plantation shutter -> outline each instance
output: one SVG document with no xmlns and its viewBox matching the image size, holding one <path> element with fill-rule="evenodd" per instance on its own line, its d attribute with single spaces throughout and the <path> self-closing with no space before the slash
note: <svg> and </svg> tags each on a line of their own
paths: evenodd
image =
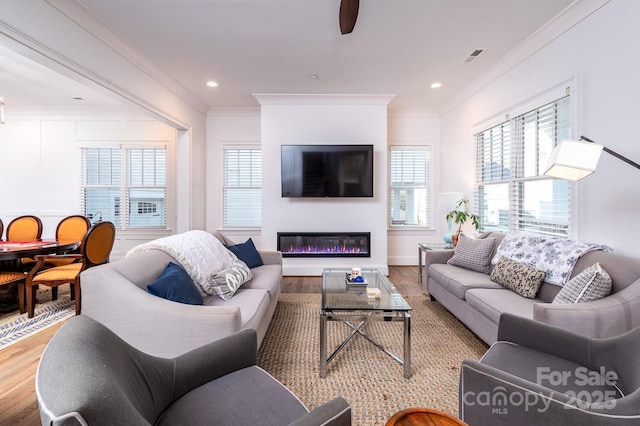
<svg viewBox="0 0 640 426">
<path fill-rule="evenodd" d="M 431 153 L 429 147 L 392 146 L 390 150 L 390 184 L 389 203 L 391 226 L 431 226 L 432 209 L 430 199 L 431 183 L 430 179 Z"/>
<path fill-rule="evenodd" d="M 223 226 L 228 227 L 248 227 L 261 226 L 261 201 L 262 165 L 261 152 L 260 148 L 230 148 L 223 149 Z"/>
</svg>

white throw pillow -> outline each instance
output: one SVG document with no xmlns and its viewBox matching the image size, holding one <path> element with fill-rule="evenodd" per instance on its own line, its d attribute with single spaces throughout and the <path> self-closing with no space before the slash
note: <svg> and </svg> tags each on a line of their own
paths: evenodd
<svg viewBox="0 0 640 426">
<path fill-rule="evenodd" d="M 253 276 L 250 268 L 241 259 L 236 259 L 230 267 L 217 273 L 211 275 L 210 280 L 210 284 L 216 295 L 224 300 L 229 300 L 240 287 L 244 283 L 252 279 Z"/>
<path fill-rule="evenodd" d="M 608 273 L 603 269 L 598 262 L 583 271 L 566 283 L 553 300 L 553 303 L 562 304 L 568 304 L 586 302 L 600 299 L 609 295 L 612 287 L 612 281 Z"/>
</svg>

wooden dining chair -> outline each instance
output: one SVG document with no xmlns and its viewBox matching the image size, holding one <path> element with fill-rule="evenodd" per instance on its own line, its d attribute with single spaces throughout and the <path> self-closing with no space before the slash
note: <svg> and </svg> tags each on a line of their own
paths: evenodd
<svg viewBox="0 0 640 426">
<path fill-rule="evenodd" d="M 53 255 L 39 255 L 35 256 L 36 264 L 29 273 L 24 283 L 20 283 L 19 295 L 20 313 L 27 311 L 29 319 L 34 316 L 37 286 L 44 285 L 53 288 L 69 283 L 71 287 L 71 300 L 75 299 L 76 315 L 81 313 L 81 293 L 80 276 L 81 272 L 91 267 L 108 262 L 115 239 L 115 226 L 110 221 L 95 223 L 87 232 L 81 244 L 81 254 Z M 54 258 L 66 258 L 79 260 L 78 262 L 49 268 L 44 267 L 45 261 Z M 26 308 L 25 304 L 24 295 L 26 295 Z"/>
<path fill-rule="evenodd" d="M 25 242 L 40 241 L 43 230 L 42 220 L 36 216 L 30 215 L 23 215 L 12 220 L 8 225 L 6 231 L 6 242 Z M 28 270 L 34 260 L 30 258 L 23 258 L 19 260 L 22 265 L 20 268 L 24 271 Z"/>
<path fill-rule="evenodd" d="M 62 219 L 57 225 L 55 237 L 56 241 L 60 244 L 66 244 L 78 242 L 82 242 L 87 232 L 91 225 L 89 219 L 81 215 L 71 215 Z M 48 267 L 61 266 L 65 264 L 73 263 L 76 259 L 64 258 L 59 256 L 56 258 L 48 259 L 43 266 Z M 23 261 L 23 265 L 29 269 L 35 265 L 35 260 L 27 261 Z M 74 253 L 80 253 L 80 245 L 78 248 L 72 252 Z"/>
<path fill-rule="evenodd" d="M 43 229 L 42 221 L 37 216 L 29 215 L 24 215 L 14 219 L 8 224 L 6 232 L 6 241 L 13 242 L 21 242 L 40 241 Z"/>
<path fill-rule="evenodd" d="M 91 225 L 89 219 L 81 215 L 71 215 L 62 219 L 58 224 L 56 228 L 56 241 L 61 244 L 65 244 L 78 242 L 82 242 Z M 56 256 L 44 260 L 43 268 L 48 268 L 66 265 L 81 261 L 78 259 L 70 258 L 62 256 Z M 22 260 L 24 270 L 28 270 L 35 266 L 35 259 L 32 260 L 24 259 Z M 58 292 L 58 287 L 56 286 L 51 288 L 52 296 L 52 300 L 57 300 Z M 78 248 L 70 253 L 81 253 L 81 245 Z"/>
<path fill-rule="evenodd" d="M 0 286 L 3 286 L 11 284 L 18 284 L 25 281 L 26 276 L 24 272 L 18 271 L 7 270 L 0 270 Z M 0 218 L 0 241 L 2 241 L 2 237 L 4 230 L 4 223 Z M 4 262 L 0 262 L 0 265 L 2 265 L 3 269 L 5 265 Z"/>
<path fill-rule="evenodd" d="M 19 271 L 1 270 L 0 273 L 0 286 L 10 285 L 11 284 L 18 285 L 18 292 L 24 287 L 24 283 L 27 275 L 23 272 Z M 15 298 L 9 304 L 13 305 Z"/>
</svg>

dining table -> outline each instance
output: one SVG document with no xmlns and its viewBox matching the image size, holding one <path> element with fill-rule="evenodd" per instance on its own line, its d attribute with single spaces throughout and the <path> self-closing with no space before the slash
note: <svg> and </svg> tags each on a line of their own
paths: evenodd
<svg viewBox="0 0 640 426">
<path fill-rule="evenodd" d="M 21 266 L 21 259 L 26 258 L 33 258 L 38 255 L 53 254 L 64 254 L 72 251 L 76 249 L 80 246 L 81 242 L 66 242 L 51 240 L 45 240 L 41 241 L 15 242 L 0 241 L 0 270 L 9 270 L 13 271 L 20 270 Z M 15 282 L 0 286 L 0 313 L 4 313 L 12 311 L 19 307 L 18 298 L 18 286 Z"/>
</svg>

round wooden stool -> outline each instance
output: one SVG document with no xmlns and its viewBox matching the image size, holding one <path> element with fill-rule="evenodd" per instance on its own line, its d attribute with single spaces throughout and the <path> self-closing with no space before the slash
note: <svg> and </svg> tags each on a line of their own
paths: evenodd
<svg viewBox="0 0 640 426">
<path fill-rule="evenodd" d="M 437 410 L 424 408 L 408 408 L 395 414 L 386 422 L 386 426 L 405 426 L 428 425 L 461 426 L 468 426 L 466 423 L 452 415 Z"/>
</svg>

